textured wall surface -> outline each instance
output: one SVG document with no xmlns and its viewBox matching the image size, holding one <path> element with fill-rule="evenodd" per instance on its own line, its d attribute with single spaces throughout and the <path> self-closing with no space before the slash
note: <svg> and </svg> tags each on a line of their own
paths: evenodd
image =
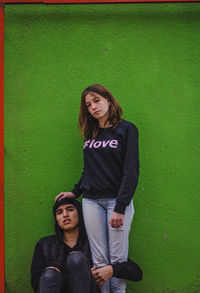
<svg viewBox="0 0 200 293">
<path fill-rule="evenodd" d="M 186 4 L 153 4 L 48 6 L 42 5 L 7 5 L 5 9 L 5 174 L 6 281 L 6 293 L 31 293 L 29 270 L 35 243 L 41 237 L 53 233 L 53 220 L 51 209 L 55 195 L 64 190 L 70 190 L 79 178 L 83 167 L 81 146 L 82 142 L 77 126 L 81 90 L 90 84 L 98 82 L 108 87 L 120 102 L 124 112 L 124 117 L 137 125 L 140 135 L 140 181 L 134 199 L 136 212 L 130 236 L 130 256 L 141 265 L 144 273 L 144 279 L 138 283 L 129 282 L 127 292 L 144 293 L 200 293 L 200 236 L 199 211 L 200 207 L 199 168 L 199 144 L 200 140 L 199 123 L 200 69 L 200 5 L 196 3 Z"/>
</svg>

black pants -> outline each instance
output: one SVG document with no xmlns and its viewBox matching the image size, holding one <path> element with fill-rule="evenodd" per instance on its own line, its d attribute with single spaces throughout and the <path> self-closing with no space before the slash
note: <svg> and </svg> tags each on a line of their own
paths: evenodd
<svg viewBox="0 0 200 293">
<path fill-rule="evenodd" d="M 96 287 L 92 278 L 89 264 L 88 260 L 82 252 L 78 251 L 74 251 L 68 255 L 66 263 L 66 272 L 67 273 L 63 274 L 52 268 L 46 269 L 42 274 L 40 278 L 39 288 L 38 289 L 38 293 L 58 293 L 62 292 L 69 293 L 91 293 L 96 292 Z"/>
</svg>

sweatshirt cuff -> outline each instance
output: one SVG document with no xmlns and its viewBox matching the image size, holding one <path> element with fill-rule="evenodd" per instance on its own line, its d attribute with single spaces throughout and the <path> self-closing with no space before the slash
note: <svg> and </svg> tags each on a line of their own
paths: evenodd
<svg viewBox="0 0 200 293">
<path fill-rule="evenodd" d="M 126 205 L 121 204 L 117 202 L 116 203 L 114 210 L 116 212 L 121 214 L 125 214 L 126 206 Z"/>
<path fill-rule="evenodd" d="M 71 191 L 75 196 L 75 198 L 77 198 L 82 194 L 82 190 L 81 192 L 80 189 L 77 187 L 76 187 Z"/>
<path fill-rule="evenodd" d="M 112 264 L 113 270 L 113 277 L 119 277 L 120 273 L 120 270 L 119 265 L 117 262 L 116 264 Z"/>
</svg>

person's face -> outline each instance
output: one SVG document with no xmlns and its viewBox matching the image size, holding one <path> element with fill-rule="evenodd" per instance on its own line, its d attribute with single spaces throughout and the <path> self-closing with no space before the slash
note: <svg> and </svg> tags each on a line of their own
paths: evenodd
<svg viewBox="0 0 200 293">
<path fill-rule="evenodd" d="M 95 118 L 99 121 L 101 120 L 106 121 L 109 115 L 109 109 L 110 103 L 107 99 L 100 95 L 94 92 L 89 92 L 85 97 L 85 104 L 89 113 Z"/>
<path fill-rule="evenodd" d="M 65 204 L 60 206 L 59 206 L 57 210 L 56 211 L 56 218 L 57 222 L 61 229 L 62 229 L 65 231 L 73 230 L 74 229 L 78 227 L 79 218 L 78 217 L 78 212 L 76 208 L 73 204 Z"/>
</svg>

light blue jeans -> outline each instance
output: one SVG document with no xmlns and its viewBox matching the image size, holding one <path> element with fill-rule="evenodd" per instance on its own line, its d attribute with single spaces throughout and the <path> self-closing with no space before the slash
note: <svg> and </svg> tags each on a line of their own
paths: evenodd
<svg viewBox="0 0 200 293">
<path fill-rule="evenodd" d="M 130 204 L 126 209 L 124 217 L 124 223 L 122 227 L 118 228 L 112 228 L 109 223 L 110 219 L 116 203 L 116 200 L 112 198 L 96 199 L 92 199 L 83 198 L 82 202 L 84 219 L 87 232 L 92 254 L 93 262 L 97 267 L 101 267 L 111 263 L 111 264 L 123 262 L 127 260 L 128 254 L 128 239 L 130 228 L 134 213 L 133 200 Z M 101 293 L 125 293 L 126 287 L 126 280 L 113 277 L 108 281 L 101 287 Z"/>
</svg>

